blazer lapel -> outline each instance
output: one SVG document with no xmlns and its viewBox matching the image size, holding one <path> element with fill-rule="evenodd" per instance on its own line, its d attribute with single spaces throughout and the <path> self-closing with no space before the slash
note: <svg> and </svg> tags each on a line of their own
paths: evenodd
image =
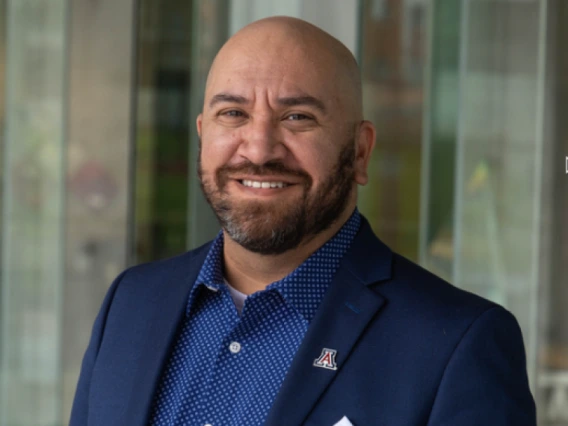
<svg viewBox="0 0 568 426">
<path fill-rule="evenodd" d="M 148 423 L 155 393 L 163 370 L 168 360 L 173 345 L 177 337 L 179 325 L 186 311 L 188 297 L 208 251 L 209 245 L 195 252 L 191 252 L 189 261 L 175 271 L 166 282 L 147 283 L 153 286 L 160 286 L 160 290 L 155 290 L 159 296 L 150 302 L 153 306 L 147 311 L 152 313 L 150 320 L 150 324 L 146 326 L 145 346 L 140 348 L 142 352 L 139 362 L 136 366 L 137 373 L 129 375 L 133 381 L 131 388 L 137 390 L 131 393 L 126 408 L 125 417 L 130 425 L 144 425 Z"/>
<path fill-rule="evenodd" d="M 331 383 L 336 375 L 341 373 L 341 368 L 367 325 L 386 302 L 382 296 L 368 288 L 366 285 L 390 278 L 392 252 L 374 236 L 368 223 L 364 219 L 360 230 L 324 298 L 295 357 L 269 414 L 266 425 L 301 425 L 321 395 Z M 335 359 L 337 370 L 328 369 L 315 366 L 314 361 L 321 355 L 324 348 L 336 350 Z"/>
</svg>

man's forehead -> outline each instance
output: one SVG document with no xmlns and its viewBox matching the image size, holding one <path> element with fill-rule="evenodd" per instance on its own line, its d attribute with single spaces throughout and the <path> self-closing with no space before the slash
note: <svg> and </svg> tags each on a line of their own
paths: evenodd
<svg viewBox="0 0 568 426">
<path fill-rule="evenodd" d="M 309 79 L 319 79 L 330 78 L 336 64 L 334 58 L 327 52 L 322 51 L 312 52 L 304 48 L 297 48 L 287 47 L 283 49 L 273 46 L 269 49 L 247 45 L 246 48 L 241 49 L 237 47 L 220 51 L 210 70 L 209 79 L 220 80 L 238 77 L 244 80 L 248 79 L 265 80 L 268 84 L 280 81 L 286 83 L 291 79 L 299 82 L 302 78 Z"/>
<path fill-rule="evenodd" d="M 210 75 L 206 91 L 206 104 L 211 107 L 211 102 L 224 100 L 242 103 L 255 100 L 259 97 L 267 97 L 272 101 L 277 101 L 284 105 L 288 99 L 292 104 L 294 99 L 300 99 L 320 109 L 325 109 L 325 105 L 331 101 L 332 78 L 328 76 L 329 81 L 326 88 L 326 78 L 319 78 L 316 73 L 296 71 L 292 69 L 286 70 L 276 67 L 273 72 L 269 69 L 243 72 L 225 67 L 221 72 Z"/>
</svg>

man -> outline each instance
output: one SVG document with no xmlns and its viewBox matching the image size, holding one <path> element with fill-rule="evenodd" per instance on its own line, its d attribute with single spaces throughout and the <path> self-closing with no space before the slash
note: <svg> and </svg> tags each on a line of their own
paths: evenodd
<svg viewBox="0 0 568 426">
<path fill-rule="evenodd" d="M 356 210 L 357 186 L 367 183 L 367 165 L 376 139 L 373 125 L 363 119 L 359 71 L 353 56 L 340 42 L 318 28 L 297 19 L 277 17 L 255 22 L 237 33 L 219 52 L 208 76 L 203 111 L 196 120 L 201 146 L 199 172 L 202 188 L 223 229 L 216 241 L 176 258 L 131 268 L 120 275 L 111 287 L 97 319 L 85 356 L 70 425 L 345 425 L 535 425 L 535 408 L 527 381 L 522 335 L 513 316 L 501 307 L 451 286 L 395 253 L 376 238 L 366 220 Z"/>
</svg>

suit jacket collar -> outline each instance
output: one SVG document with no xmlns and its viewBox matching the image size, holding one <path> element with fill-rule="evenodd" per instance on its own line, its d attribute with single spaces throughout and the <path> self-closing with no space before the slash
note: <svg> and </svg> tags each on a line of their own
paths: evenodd
<svg viewBox="0 0 568 426">
<path fill-rule="evenodd" d="M 373 319 L 386 301 L 383 297 L 369 288 L 370 284 L 389 279 L 391 275 L 392 251 L 373 234 L 368 221 L 364 220 L 351 248 L 343 259 L 342 264 L 313 320 L 295 357 L 269 414 L 266 424 L 271 426 L 280 425 L 302 424 L 320 397 L 332 382 L 349 356 L 352 349 L 361 336 L 368 323 Z M 321 355 L 324 348 L 336 350 L 337 371 L 316 367 L 313 362 Z"/>
<path fill-rule="evenodd" d="M 347 268 L 356 280 L 365 285 L 369 285 L 378 282 L 390 279 L 392 271 L 392 252 L 389 247 L 379 240 L 373 232 L 369 222 L 362 216 L 360 229 L 350 249 L 346 254 L 342 262 L 341 268 Z"/>
</svg>

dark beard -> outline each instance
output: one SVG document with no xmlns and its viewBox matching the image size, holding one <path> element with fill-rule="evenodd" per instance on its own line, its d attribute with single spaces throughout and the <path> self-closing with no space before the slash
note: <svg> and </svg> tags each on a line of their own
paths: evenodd
<svg viewBox="0 0 568 426">
<path fill-rule="evenodd" d="M 217 190 L 208 182 L 204 182 L 201 161 L 201 152 L 199 156 L 198 170 L 201 187 L 208 202 L 214 211 L 221 226 L 233 240 L 249 251 L 265 255 L 277 255 L 295 248 L 331 227 L 344 211 L 348 202 L 353 188 L 355 149 L 354 140 L 350 140 L 341 151 L 337 162 L 331 171 L 325 184 L 311 197 L 308 192 L 312 186 L 312 179 L 306 172 L 299 170 L 291 170 L 279 162 L 268 162 L 260 166 L 248 162 L 233 167 L 225 166 L 217 170 L 215 177 Z M 303 182 L 304 191 L 301 200 L 288 206 L 279 204 L 267 205 L 267 203 L 250 201 L 242 206 L 230 199 L 224 190 L 230 175 L 242 173 L 252 176 L 267 176 L 274 175 L 299 177 Z"/>
</svg>

